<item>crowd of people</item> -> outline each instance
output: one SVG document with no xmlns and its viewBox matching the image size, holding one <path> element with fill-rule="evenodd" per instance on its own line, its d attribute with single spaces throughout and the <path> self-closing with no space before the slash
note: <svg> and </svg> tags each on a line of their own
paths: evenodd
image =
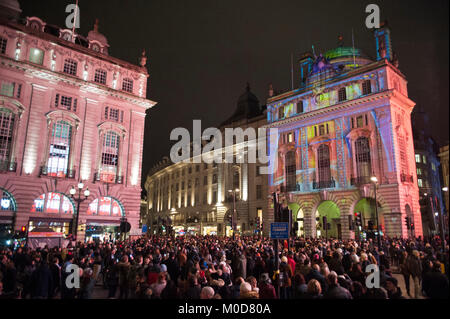
<svg viewBox="0 0 450 319">
<path fill-rule="evenodd" d="M 448 239 L 443 246 L 438 236 L 430 240 L 416 239 L 383 238 L 380 250 L 376 242 L 370 239 L 361 241 L 351 240 L 292 238 L 288 241 L 279 241 L 279 249 L 275 249 L 273 240 L 256 236 L 233 239 L 211 236 L 150 236 L 131 241 L 99 242 L 79 243 L 65 248 L 47 247 L 34 250 L 26 247 L 12 248 L 0 248 L 0 298 L 67 299 L 86 299 L 99 298 L 140 299 L 355 299 L 391 299 L 418 298 L 448 298 L 449 280 L 449 252 Z M 401 291 L 397 278 L 403 277 L 407 291 Z M 79 271 L 79 286 L 76 281 L 73 271 Z M 280 253 L 277 261 L 276 250 Z"/>
</svg>

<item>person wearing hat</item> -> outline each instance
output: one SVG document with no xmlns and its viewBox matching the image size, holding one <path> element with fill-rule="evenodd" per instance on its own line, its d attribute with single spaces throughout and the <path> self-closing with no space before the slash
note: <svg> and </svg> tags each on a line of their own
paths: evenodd
<svg viewBox="0 0 450 319">
<path fill-rule="evenodd" d="M 239 298 L 242 299 L 259 299 L 259 294 L 257 291 L 253 290 L 251 284 L 247 282 L 243 282 L 240 286 L 240 291 Z"/>
</svg>

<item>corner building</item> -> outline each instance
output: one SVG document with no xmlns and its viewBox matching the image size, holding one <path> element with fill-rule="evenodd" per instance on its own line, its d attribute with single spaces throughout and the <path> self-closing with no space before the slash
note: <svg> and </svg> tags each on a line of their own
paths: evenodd
<svg viewBox="0 0 450 319">
<path fill-rule="evenodd" d="M 410 117 L 415 103 L 408 98 L 406 77 L 399 70 L 397 58 L 391 47 L 390 30 L 386 24 L 374 32 L 376 47 L 376 59 L 370 58 L 357 49 L 343 46 L 341 37 L 338 47 L 318 56 L 306 52 L 300 60 L 300 88 L 270 97 L 267 102 L 268 128 L 277 128 L 276 144 L 271 146 L 275 151 L 275 173 L 269 176 L 269 193 L 280 191 L 285 204 L 291 208 L 294 222 L 298 227 L 298 235 L 309 237 L 326 236 L 322 217 L 327 216 L 328 237 L 348 239 L 366 235 L 376 227 L 375 204 L 378 209 L 380 229 L 386 236 L 422 236 L 422 228 L 414 153 L 413 137 Z M 362 227 L 353 228 L 355 213 L 361 213 Z M 405 216 L 411 217 L 414 224 L 414 232 L 408 229 L 405 222 Z M 375 185 L 370 179 L 374 176 L 379 180 Z M 267 221 L 273 220 L 273 207 Z"/>
<path fill-rule="evenodd" d="M 0 188 L 2 195 L 2 208 L 0 212 L 0 224 L 2 231 L 19 230 L 25 225 L 31 230 L 37 227 L 48 227 L 67 235 L 77 207 L 68 192 L 81 181 L 90 189 L 90 195 L 80 206 L 77 239 L 81 241 L 92 236 L 114 238 L 121 218 L 125 216 L 132 226 L 132 231 L 139 227 L 140 195 L 140 181 L 145 111 L 156 103 L 146 99 L 147 78 L 146 59 L 143 53 L 139 66 L 108 56 L 108 40 L 99 31 L 98 20 L 87 38 L 47 23 L 36 17 L 20 18 L 20 7 L 17 1 L 0 1 L 0 8 L 4 14 L 0 14 Z M 3 11 L 3 6 L 8 6 L 8 10 Z"/>
</svg>

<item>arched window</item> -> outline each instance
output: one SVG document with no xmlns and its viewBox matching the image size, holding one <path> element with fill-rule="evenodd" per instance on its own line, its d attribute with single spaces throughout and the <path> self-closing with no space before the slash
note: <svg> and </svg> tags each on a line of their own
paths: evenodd
<svg viewBox="0 0 450 319">
<path fill-rule="evenodd" d="M 367 181 L 368 182 L 370 177 L 372 173 L 371 166 L 370 149 L 369 142 L 368 138 L 364 137 L 360 137 L 356 140 L 355 145 L 356 166 L 357 172 L 358 180 L 362 181 L 360 182 Z"/>
<path fill-rule="evenodd" d="M 330 153 L 328 145 L 322 144 L 318 149 L 317 154 L 318 152 L 318 170 L 319 188 L 324 188 L 329 187 L 328 184 L 329 184 L 331 180 L 330 159 Z"/>
<path fill-rule="evenodd" d="M 118 134 L 112 131 L 109 131 L 104 134 L 103 140 L 100 173 L 100 178 L 102 181 L 114 183 L 115 182 L 118 170 L 118 164 L 119 148 L 120 138 Z"/>
<path fill-rule="evenodd" d="M 37 199 L 35 199 L 32 207 L 30 211 L 36 213 L 61 214 L 73 214 L 74 210 L 74 205 L 71 199 L 63 194 L 54 192 L 49 193 L 40 195 Z"/>
<path fill-rule="evenodd" d="M 7 191 L 1 188 L 0 189 L 1 201 L 0 206 L 0 210 L 3 211 L 11 211 L 15 212 L 17 208 L 16 202 L 13 196 Z"/>
<path fill-rule="evenodd" d="M 64 121 L 58 121 L 53 124 L 50 140 L 49 153 L 47 167 L 47 175 L 52 176 L 61 177 L 65 177 L 67 174 L 69 162 L 70 153 L 71 149 L 72 127 L 68 122 Z"/>
<path fill-rule="evenodd" d="M 102 197 L 96 199 L 90 203 L 87 211 L 87 215 L 112 216 L 125 216 L 124 210 L 122 204 L 117 200 L 111 197 Z"/>
<path fill-rule="evenodd" d="M 0 108 L 0 171 L 9 170 L 10 163 L 9 163 L 11 156 L 11 150 L 13 138 L 13 132 L 15 116 L 11 111 L 5 108 Z"/>
<path fill-rule="evenodd" d="M 292 191 L 295 190 L 296 184 L 296 158 L 295 153 L 294 151 L 290 151 L 286 153 L 285 167 L 286 175 L 286 186 L 288 191 Z"/>
</svg>

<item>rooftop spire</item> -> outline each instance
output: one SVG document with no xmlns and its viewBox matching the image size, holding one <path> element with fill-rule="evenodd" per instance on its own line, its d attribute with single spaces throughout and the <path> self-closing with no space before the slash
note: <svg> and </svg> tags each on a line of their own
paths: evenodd
<svg viewBox="0 0 450 319">
<path fill-rule="evenodd" d="M 146 50 L 144 49 L 143 49 L 140 60 L 140 65 L 141 67 L 145 67 L 145 66 L 147 62 Z"/>
<path fill-rule="evenodd" d="M 97 32 L 98 32 L 99 20 L 100 19 L 96 18 L 94 26 L 94 31 Z"/>
</svg>

